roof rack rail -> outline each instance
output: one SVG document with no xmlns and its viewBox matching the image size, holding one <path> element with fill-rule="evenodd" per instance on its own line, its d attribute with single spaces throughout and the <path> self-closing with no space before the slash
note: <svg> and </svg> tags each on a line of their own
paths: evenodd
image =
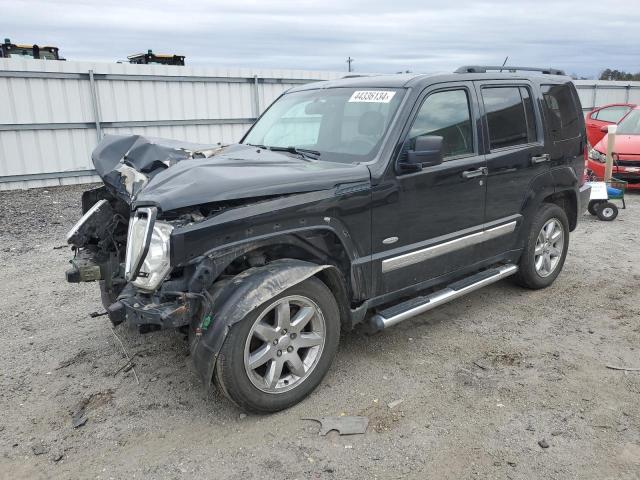
<svg viewBox="0 0 640 480">
<path fill-rule="evenodd" d="M 504 65 L 506 66 L 463 66 L 454 71 L 457 73 L 487 73 L 487 71 L 504 71 L 508 72 L 523 71 L 539 72 L 544 74 L 555 75 L 566 75 L 564 71 L 559 69 L 549 68 L 521 67 L 511 66 Z"/>
</svg>

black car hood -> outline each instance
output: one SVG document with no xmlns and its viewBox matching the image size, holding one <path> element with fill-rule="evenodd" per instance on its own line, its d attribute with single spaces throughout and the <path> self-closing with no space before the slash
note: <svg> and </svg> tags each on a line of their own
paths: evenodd
<svg viewBox="0 0 640 480">
<path fill-rule="evenodd" d="M 134 206 L 154 205 L 165 211 L 213 202 L 298 193 L 329 189 L 341 184 L 369 181 L 370 175 L 367 166 L 305 159 L 297 155 L 266 150 L 240 144 L 223 147 L 136 136 L 111 136 L 105 137 L 94 151 L 92 157 L 96 170 L 106 184 L 114 188 L 123 198 Z"/>
</svg>

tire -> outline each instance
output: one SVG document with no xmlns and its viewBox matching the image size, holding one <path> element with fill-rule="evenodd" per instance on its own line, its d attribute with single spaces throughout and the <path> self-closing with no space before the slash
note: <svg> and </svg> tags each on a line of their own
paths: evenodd
<svg viewBox="0 0 640 480">
<path fill-rule="evenodd" d="M 539 209 L 532 221 L 525 241 L 525 245 L 519 263 L 519 269 L 515 277 L 516 282 L 525 288 L 536 289 L 546 288 L 554 282 L 562 269 L 565 260 L 569 242 L 569 225 L 566 213 L 558 205 L 545 203 Z M 551 232 L 551 237 L 555 237 L 557 231 L 561 231 L 562 243 L 545 236 L 547 231 Z M 553 230 L 548 230 L 550 223 L 554 225 Z"/>
<path fill-rule="evenodd" d="M 311 393 L 320 383 L 329 369 L 337 350 L 340 334 L 340 313 L 335 297 L 324 283 L 315 277 L 310 278 L 290 288 L 257 308 L 232 327 L 219 354 L 214 374 L 214 379 L 228 398 L 243 410 L 259 413 L 277 412 L 295 405 Z M 293 326 L 297 319 L 307 318 L 302 328 Z M 291 322 L 287 323 L 286 316 L 280 313 L 288 310 Z M 278 376 L 273 375 L 280 364 L 282 371 Z M 306 343 L 313 346 L 304 347 Z"/>
<path fill-rule="evenodd" d="M 599 219 L 603 221 L 611 221 L 615 219 L 618 215 L 618 209 L 616 205 L 610 202 L 605 202 L 600 204 L 596 208 L 596 214 Z"/>
<path fill-rule="evenodd" d="M 591 215 L 596 216 L 597 214 L 597 209 L 599 205 L 606 202 L 605 200 L 590 200 L 588 204 L 588 211 Z"/>
</svg>

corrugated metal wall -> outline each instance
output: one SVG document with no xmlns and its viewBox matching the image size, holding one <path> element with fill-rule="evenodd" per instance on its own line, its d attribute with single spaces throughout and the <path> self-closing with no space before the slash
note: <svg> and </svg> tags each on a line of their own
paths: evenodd
<svg viewBox="0 0 640 480">
<path fill-rule="evenodd" d="M 285 90 L 297 84 L 340 77 L 345 73 L 281 70 L 217 69 L 146 65 L 40 61 L 16 59 L 0 59 L 0 123 L 0 190 L 87 182 L 97 180 L 93 175 L 90 154 L 101 135 L 132 133 L 185 140 L 200 143 L 229 143 L 239 140 L 260 112 Z"/>
<path fill-rule="evenodd" d="M 343 72 L 193 68 L 172 66 L 40 61 L 16 59 L 0 59 L 0 181 L 0 190 L 87 182 L 97 180 L 93 175 L 90 154 L 102 134 L 135 134 L 181 139 L 199 143 L 229 143 L 239 140 L 260 112 L 285 90 L 297 84 L 341 77 Z M 611 82 L 583 80 L 575 82 L 585 111 L 606 103 L 633 102 L 640 104 L 640 82 Z"/>
<path fill-rule="evenodd" d="M 640 104 L 640 82 L 579 80 L 574 81 L 580 97 L 583 109 L 586 113 L 598 106 L 614 103 L 631 103 Z"/>
</svg>

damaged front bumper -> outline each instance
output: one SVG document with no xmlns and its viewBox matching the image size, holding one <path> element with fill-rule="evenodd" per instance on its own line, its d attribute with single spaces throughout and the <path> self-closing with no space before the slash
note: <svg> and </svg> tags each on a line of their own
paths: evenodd
<svg viewBox="0 0 640 480">
<path fill-rule="evenodd" d="M 115 325 L 128 320 L 129 325 L 137 327 L 142 333 L 150 331 L 171 328 L 178 328 L 189 324 L 193 316 L 200 308 L 200 300 L 197 295 L 184 292 L 177 292 L 173 295 L 163 297 L 138 294 L 133 287 L 130 286 L 124 289 L 116 302 L 107 307 L 110 318 Z"/>
</svg>

